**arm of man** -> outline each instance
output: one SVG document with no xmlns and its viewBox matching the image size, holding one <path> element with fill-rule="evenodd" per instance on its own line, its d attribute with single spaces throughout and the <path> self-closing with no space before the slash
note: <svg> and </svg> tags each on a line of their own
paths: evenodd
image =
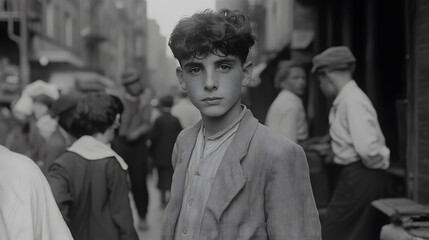
<svg viewBox="0 0 429 240">
<path fill-rule="evenodd" d="M 134 227 L 131 210 L 129 197 L 128 196 L 128 185 L 126 177 L 126 173 L 119 165 L 116 160 L 108 162 L 107 170 L 107 174 L 108 188 L 111 193 L 108 200 L 111 213 L 114 223 L 118 229 L 119 236 L 121 240 L 138 240 L 138 237 Z"/>
<path fill-rule="evenodd" d="M 384 169 L 389 166 L 389 156 L 390 152 L 388 148 L 385 146 L 383 138 L 377 118 L 377 116 L 374 109 L 359 102 L 350 102 L 347 107 L 347 117 L 349 125 L 349 130 L 355 149 L 361 158 L 364 165 L 369 168 Z"/>
<path fill-rule="evenodd" d="M 279 240 L 283 239 L 294 240 L 305 240 L 321 239 L 321 230 L 318 213 L 313 196 L 310 183 L 308 166 L 304 152 L 301 147 L 295 145 L 286 149 L 286 152 L 272 161 L 265 190 L 265 210 L 267 218 L 267 227 L 268 235 L 270 240 Z"/>
</svg>

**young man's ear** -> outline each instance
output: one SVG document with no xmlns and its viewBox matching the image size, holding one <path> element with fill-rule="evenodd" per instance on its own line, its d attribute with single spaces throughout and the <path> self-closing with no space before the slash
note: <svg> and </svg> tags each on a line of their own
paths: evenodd
<svg viewBox="0 0 429 240">
<path fill-rule="evenodd" d="M 248 85 L 252 78 L 253 67 L 253 63 L 250 61 L 249 61 L 243 64 L 243 70 L 244 74 L 243 79 L 241 84 L 244 88 L 245 87 Z"/>
<path fill-rule="evenodd" d="M 176 69 L 176 75 L 178 79 L 179 83 L 180 86 L 182 90 L 186 91 L 186 86 L 183 81 L 183 71 L 181 67 L 179 65 Z"/>
</svg>

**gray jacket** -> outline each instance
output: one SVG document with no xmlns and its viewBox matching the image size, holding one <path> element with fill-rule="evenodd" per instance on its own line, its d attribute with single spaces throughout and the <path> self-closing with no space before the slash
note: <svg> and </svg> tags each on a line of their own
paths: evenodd
<svg viewBox="0 0 429 240">
<path fill-rule="evenodd" d="M 260 124 L 248 109 L 240 124 L 235 137 L 225 154 L 214 181 L 206 206 L 202 222 L 200 239 L 265 239 L 294 240 L 321 239 L 321 232 L 319 219 L 310 183 L 308 166 L 304 152 L 298 145 Z M 173 239 L 176 225 L 182 203 L 187 168 L 201 124 L 201 120 L 198 124 L 181 132 L 177 140 L 172 159 L 174 171 L 170 202 L 165 211 L 162 239 L 167 240 Z"/>
</svg>

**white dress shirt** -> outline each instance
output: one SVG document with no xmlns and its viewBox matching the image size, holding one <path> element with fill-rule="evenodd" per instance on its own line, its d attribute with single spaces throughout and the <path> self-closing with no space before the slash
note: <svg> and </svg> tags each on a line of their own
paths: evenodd
<svg viewBox="0 0 429 240">
<path fill-rule="evenodd" d="M 266 126 L 296 142 L 301 141 L 307 139 L 308 135 L 308 126 L 305 112 L 304 107 L 302 101 L 298 96 L 291 92 L 287 90 L 282 90 L 269 108 L 266 119 Z"/>
<path fill-rule="evenodd" d="M 385 144 L 385 139 L 379 125 L 376 112 L 371 102 L 364 92 L 358 87 L 355 81 L 349 81 L 340 91 L 334 101 L 330 111 L 329 116 L 331 143 L 332 149 L 334 153 L 334 162 L 338 164 L 344 165 L 352 163 L 361 159 L 366 166 L 372 168 L 379 168 L 384 169 L 389 166 L 389 161 L 390 151 Z M 374 161 L 380 162 L 374 165 Z"/>
<path fill-rule="evenodd" d="M 67 226 L 58 208 L 50 188 L 49 184 L 37 165 L 30 159 L 22 155 L 12 152 L 0 145 L 0 240 L 69 240 L 73 239 Z"/>
</svg>

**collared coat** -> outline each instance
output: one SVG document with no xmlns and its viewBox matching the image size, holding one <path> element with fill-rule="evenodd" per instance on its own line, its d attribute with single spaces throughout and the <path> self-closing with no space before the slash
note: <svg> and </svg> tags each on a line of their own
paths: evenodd
<svg viewBox="0 0 429 240">
<path fill-rule="evenodd" d="M 304 240 L 321 239 L 320 223 L 310 184 L 308 164 L 302 148 L 286 138 L 262 125 L 253 116 L 248 109 L 241 122 L 234 138 L 226 152 L 217 172 L 205 209 L 202 221 L 200 236 L 193 239 L 232 239 L 236 240 L 253 239 L 288 240 Z M 201 121 L 195 125 L 181 132 L 176 143 L 172 158 L 172 162 L 175 169 L 171 192 L 171 199 L 166 209 L 163 222 L 162 235 L 162 240 L 169 240 L 174 238 L 175 228 L 182 204 L 187 168 L 201 125 Z"/>
</svg>

